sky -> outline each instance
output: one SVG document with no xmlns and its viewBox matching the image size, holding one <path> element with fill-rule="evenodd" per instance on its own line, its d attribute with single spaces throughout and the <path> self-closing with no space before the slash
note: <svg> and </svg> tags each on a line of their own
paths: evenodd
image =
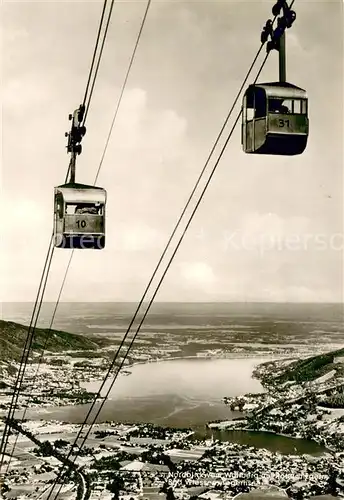
<svg viewBox="0 0 344 500">
<path fill-rule="evenodd" d="M 294 6 L 298 18 L 287 34 L 287 80 L 307 90 L 309 101 L 310 134 L 306 151 L 298 157 L 247 155 L 242 150 L 238 124 L 156 298 L 161 301 L 234 301 L 343 302 L 343 7 L 340 1 L 296 0 Z M 97 184 L 107 190 L 106 248 L 101 251 L 75 250 L 61 301 L 139 301 L 143 292 L 211 150 L 236 95 L 260 45 L 260 32 L 271 13 L 273 2 L 256 0 L 152 1 Z M 52 229 L 54 186 L 64 183 L 69 158 L 64 133 L 71 126 L 67 116 L 82 103 L 103 1 L 44 1 L 3 1 L 2 9 L 2 142 L 1 196 L 2 202 L 1 275 L 3 301 L 35 301 Z M 83 153 L 77 160 L 76 181 L 93 184 L 146 5 L 144 1 L 116 1 L 87 121 L 87 132 L 83 140 Z M 71 251 L 56 248 L 44 300 L 56 301 Z M 272 52 L 258 81 L 278 80 L 278 53 Z M 208 168 L 213 166 L 241 107 L 241 97 Z M 252 83 L 258 69 L 256 65 L 247 83 Z"/>
</svg>

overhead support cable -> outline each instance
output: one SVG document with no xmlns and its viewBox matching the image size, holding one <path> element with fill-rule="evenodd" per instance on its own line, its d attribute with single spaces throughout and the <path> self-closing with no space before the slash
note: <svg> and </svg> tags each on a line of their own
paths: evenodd
<svg viewBox="0 0 344 500">
<path fill-rule="evenodd" d="M 145 313 L 123 359 L 103 399 L 97 412 L 90 425 L 86 435 L 82 439 L 82 443 L 78 446 L 78 441 L 85 426 L 99 398 L 107 380 L 111 373 L 115 365 L 117 359 L 144 300 L 151 284 L 154 278 L 172 240 L 203 175 L 206 168 L 224 130 L 250 74 L 266 41 L 262 41 L 261 46 L 258 51 L 242 84 L 235 100 L 211 151 L 185 207 L 169 240 L 150 280 L 146 288 L 143 296 L 139 304 L 112 362 L 95 397 L 80 429 L 68 454 L 68 459 L 70 458 L 75 447 L 78 447 L 79 453 L 86 440 L 117 378 L 119 372 L 122 367 L 149 310 L 159 289 L 171 263 L 181 243 L 213 176 L 220 160 L 234 131 L 236 125 L 241 115 L 242 110 L 238 115 L 210 175 L 206 184 L 196 205 L 169 262 L 156 289 Z M 255 84 L 265 64 L 269 54 L 268 51 L 256 77 L 254 82 Z M 64 467 L 62 465 L 62 469 L 55 482 L 56 483 L 60 480 Z M 74 458 L 74 463 L 77 458 L 78 452 Z M 47 499 L 50 500 L 50 493 Z M 274 22 L 277 16 L 274 17 Z M 62 482 L 60 489 L 62 488 Z"/>
<path fill-rule="evenodd" d="M 143 18 L 141 24 L 140 28 L 136 42 L 130 61 L 124 81 L 122 87 L 117 105 L 110 128 L 109 133 L 107 138 L 102 156 L 100 162 L 96 175 L 94 183 L 96 183 L 102 166 L 107 149 L 109 142 L 113 129 L 117 116 L 122 99 L 127 82 L 132 66 L 136 53 L 146 19 L 151 3 L 151 0 L 148 0 Z"/>
<path fill-rule="evenodd" d="M 92 84 L 88 100 L 88 104 L 84 100 L 85 108 L 85 112 L 82 125 L 84 126 L 85 124 L 89 109 L 90 103 L 93 93 L 97 77 L 102 56 L 106 39 L 111 18 L 114 4 L 116 0 L 112 0 L 111 3 L 109 11 L 105 29 L 98 59 Z M 102 16 L 102 20 L 103 18 L 104 11 L 105 7 L 105 4 L 104 6 Z M 97 41 L 98 43 L 100 31 L 99 33 L 98 31 L 98 36 Z M 93 67 L 93 62 L 92 64 L 92 69 Z"/>
<path fill-rule="evenodd" d="M 124 357 L 108 390 L 105 398 L 102 402 L 99 409 L 97 414 L 98 416 L 103 406 L 116 379 L 121 368 L 122 367 L 139 331 L 159 289 L 165 276 L 180 245 L 193 218 L 209 184 L 228 143 L 232 135 L 236 125 L 241 115 L 241 111 L 238 115 L 227 139 L 213 168 L 205 186 L 197 203 L 188 221 L 186 226 L 183 231 L 182 235 L 178 242 L 176 247 L 168 263 L 156 289 L 151 299 L 143 317 L 137 329 L 125 356 Z M 181 220 L 186 210 L 188 205 L 191 200 L 192 196 L 190 196 L 188 203 L 184 210 L 182 215 L 179 220 L 177 226 L 173 232 L 168 244 L 166 247 L 157 267 L 151 279 L 143 297 L 133 319 L 132 320 L 113 361 L 112 368 L 110 367 L 109 371 L 104 380 L 103 383 L 104 384 L 113 368 L 116 360 L 121 348 L 123 345 L 129 332 L 131 327 L 142 304 L 149 287 L 154 278 L 160 264 L 167 250 L 169 244 L 172 239 Z M 215 149 L 219 139 L 223 131 L 239 97 L 242 89 L 241 89 L 235 101 L 223 127 L 215 143 L 211 153 L 209 156 L 205 166 L 202 171 L 202 174 L 199 179 L 192 193 L 194 193 L 199 183 L 201 177 L 209 161 L 212 154 Z M 243 87 L 256 60 L 265 42 L 263 42 L 245 80 L 242 86 Z M 259 75 L 266 61 L 269 54 L 269 49 L 267 54 L 256 78 L 254 83 L 256 82 Z M 97 417 L 97 415 L 90 427 L 87 435 L 84 439 L 84 443 Z M 80 434 L 80 432 L 77 437 L 75 442 L 72 447 L 70 454 L 73 450 L 74 445 L 77 441 Z M 97 402 L 98 395 L 97 395 L 93 403 Z M 99 167 L 96 178 L 97 179 L 99 173 L 100 167 Z M 93 84 L 91 91 L 91 97 L 93 90 L 94 85 Z M 50 496 L 52 492 L 51 491 L 47 499 L 49 500 Z M 293 0 L 289 9 L 293 5 L 294 1 Z M 99 396 L 102 389 L 102 386 L 99 391 Z M 79 451 L 80 451 L 83 444 L 79 447 Z M 84 425 L 87 421 L 87 416 L 85 420 Z M 107 141 L 104 154 L 108 143 Z M 96 74 L 99 66 L 98 63 Z M 273 23 L 277 16 L 276 14 Z M 37 322 L 38 315 L 35 321 Z M 56 478 L 56 482 L 57 480 L 60 478 Z M 62 483 L 60 489 L 60 491 L 62 487 Z M 103 42 L 102 49 L 104 45 Z M 109 135 L 111 135 L 111 130 Z M 76 455 L 75 461 L 77 457 Z M 45 283 L 46 286 L 46 280 Z"/>
<path fill-rule="evenodd" d="M 28 362 L 30 350 L 33 342 L 35 329 L 41 308 L 43 299 L 47 284 L 52 258 L 54 253 L 53 236 L 51 236 L 48 251 L 46 257 L 42 274 L 32 315 L 25 342 L 16 379 L 14 387 L 7 417 L 5 419 L 5 426 L 0 446 L 1 459 L 0 460 L 0 471 L 2 468 L 10 433 L 10 424 L 14 417 L 15 412 L 23 382 L 25 370 Z M 14 449 L 13 447 L 9 462 L 11 461 Z"/>
<path fill-rule="evenodd" d="M 64 276 L 62 283 L 54 309 L 48 330 L 47 330 L 41 354 L 39 357 L 35 374 L 33 378 L 31 390 L 31 397 L 29 397 L 24 407 L 24 411 L 21 420 L 20 425 L 22 425 L 25 419 L 27 411 L 29 406 L 28 405 L 31 399 L 35 398 L 34 392 L 35 384 L 36 380 L 38 376 L 39 370 L 49 343 L 50 335 L 57 311 L 58 306 L 66 279 L 71 262 L 73 253 L 71 253 Z M 17 443 L 19 435 L 19 432 L 17 432 L 15 441 L 13 445 L 12 449 L 10 453 L 10 459 L 7 466 L 5 474 L 8 474 L 10 465 Z"/>
<path fill-rule="evenodd" d="M 101 159 L 96 175 L 94 183 L 96 183 L 104 160 L 105 155 L 109 142 L 122 100 L 129 76 L 135 57 L 139 43 L 146 20 L 149 9 L 151 4 L 151 0 L 148 0 L 144 14 L 136 41 L 130 61 L 122 87 L 114 115 Z M 49 331 L 51 330 L 58 305 L 65 283 L 72 258 L 74 254 L 74 250 L 73 249 L 69 260 L 62 284 L 60 289 L 53 316 L 49 329 Z M 113 0 L 111 4 L 110 10 L 99 58 L 102 56 L 106 36 L 111 17 L 114 0 Z M 89 96 L 89 100 L 91 99 L 94 87 L 94 79 Z M 95 79 L 98 72 L 100 60 L 99 60 L 96 68 Z M 88 108 L 86 106 L 86 109 L 83 122 L 85 122 Z M 51 494 L 54 488 L 54 486 L 46 500 L 49 500 Z M 67 178 L 70 168 L 70 166 L 67 173 Z M 42 352 L 42 357 L 44 353 L 44 348 Z"/>
<path fill-rule="evenodd" d="M 104 16 L 106 8 L 107 2 L 109 0 L 104 0 L 104 2 L 100 20 L 95 46 L 92 58 L 91 66 L 89 72 L 89 74 L 87 82 L 83 101 L 83 105 L 86 105 L 86 100 L 88 96 L 88 92 L 92 74 L 96 56 L 97 51 L 100 37 L 103 24 Z"/>
<path fill-rule="evenodd" d="M 0 472 L 3 465 L 10 433 L 10 428 L 9 424 L 13 418 L 24 378 L 25 371 L 34 337 L 36 327 L 44 296 L 54 251 L 53 238 L 54 240 L 54 233 L 52 233 L 43 269 L 37 294 L 35 301 L 25 342 L 13 391 L 7 418 L 5 418 L 5 426 L 0 445 Z M 90 70 L 86 86 L 85 95 L 84 99 L 86 99 L 89 85 L 93 68 L 105 11 L 107 0 L 104 0 L 104 3 L 98 33 Z M 65 183 L 67 182 L 73 159 L 70 160 L 66 176 Z M 8 471 L 17 440 L 16 440 L 10 455 L 7 470 Z M 88 102 L 89 108 L 91 97 L 90 96 Z M 94 79 L 93 86 L 95 82 Z M 99 60 L 98 65 L 99 68 Z"/>
<path fill-rule="evenodd" d="M 93 402 L 75 439 L 74 444 L 80 450 L 85 443 L 89 434 L 99 415 L 111 391 L 119 373 L 122 368 L 143 323 L 166 274 L 179 247 L 193 218 L 214 174 L 220 160 L 234 131 L 236 125 L 241 115 L 241 110 L 238 115 L 227 139 L 213 168 L 206 184 L 183 232 L 159 282 L 137 329 L 125 355 L 123 356 L 122 360 L 108 389 L 105 396 L 104 396 L 88 430 L 86 435 L 82 440 L 81 444 L 77 444 L 77 441 L 80 437 L 83 429 L 94 408 L 96 401 L 101 397 L 101 392 L 104 388 L 108 378 L 114 368 L 122 348 L 129 334 L 140 308 L 142 305 L 149 289 L 150 285 L 155 277 L 159 266 L 163 258 L 167 251 L 168 247 L 166 247 L 152 276 L 141 300 L 134 316 L 130 323 L 113 360 L 99 390 L 95 397 Z M 172 239 L 177 229 L 176 227 L 169 241 L 169 243 Z M 264 65 L 268 56 L 265 56 Z"/>
</svg>

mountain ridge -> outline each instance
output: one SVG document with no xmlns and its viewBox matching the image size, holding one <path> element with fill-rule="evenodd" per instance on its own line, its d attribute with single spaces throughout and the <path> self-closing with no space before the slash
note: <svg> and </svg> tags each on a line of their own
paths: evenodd
<svg viewBox="0 0 344 500">
<path fill-rule="evenodd" d="M 44 328 L 35 328 L 35 331 L 32 343 L 32 351 L 38 353 L 44 350 L 56 353 L 62 353 L 66 351 L 93 351 L 102 347 L 108 344 L 108 339 L 71 333 L 59 330 Z M 11 321 L 0 320 L 0 362 L 16 362 L 20 361 L 28 333 L 30 327 Z"/>
</svg>

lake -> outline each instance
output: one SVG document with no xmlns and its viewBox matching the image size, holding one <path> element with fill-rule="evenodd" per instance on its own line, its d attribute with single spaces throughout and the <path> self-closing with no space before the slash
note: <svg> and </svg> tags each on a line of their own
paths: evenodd
<svg viewBox="0 0 344 500">
<path fill-rule="evenodd" d="M 207 437 L 206 422 L 217 420 L 229 420 L 241 414 L 232 411 L 222 402 L 222 397 L 263 391 L 260 382 L 251 378 L 253 367 L 268 359 L 252 352 L 252 358 L 230 359 L 183 359 L 135 365 L 130 376 L 118 378 L 109 400 L 105 404 L 98 421 L 152 422 L 156 424 L 180 427 L 192 427 Z M 191 337 L 206 346 L 216 342 L 221 346 L 223 342 L 239 346 L 247 345 L 252 349 L 266 348 L 268 344 L 277 344 L 283 347 L 293 346 L 296 354 L 304 348 L 313 353 L 342 347 L 344 340 L 343 308 L 341 304 L 327 304 L 221 303 L 155 303 L 148 314 L 139 336 L 139 342 L 147 334 L 156 336 L 170 334 L 184 346 Z M 79 334 L 99 334 L 117 338 L 123 335 L 137 306 L 136 303 L 60 303 L 52 327 Z M 265 433 L 248 433 L 237 431 L 222 432 L 221 439 L 228 439 L 274 450 L 293 452 L 295 447 L 299 453 L 316 453 L 318 449 L 316 444 L 303 440 L 296 440 Z M 74 422 L 82 422 L 90 405 L 47 409 L 43 413 L 27 412 L 34 418 L 48 418 Z M 3 318 L 29 324 L 34 304 L 27 303 L 3 303 Z M 55 303 L 43 303 L 38 326 L 49 326 Z M 88 389 L 96 390 L 98 385 L 92 384 Z"/>
<path fill-rule="evenodd" d="M 237 396 L 248 392 L 253 393 L 265 392 L 258 380 L 252 378 L 252 372 L 255 366 L 269 359 L 256 358 L 226 359 L 184 359 L 137 364 L 131 368 L 131 376 L 119 376 L 110 394 L 110 398 L 104 406 L 96 422 L 116 421 L 127 422 L 148 422 L 159 425 L 175 427 L 192 427 L 196 432 L 196 437 L 209 437 L 213 434 L 216 439 L 235 442 L 286 453 L 302 453 L 317 454 L 323 452 L 324 448 L 311 441 L 292 439 L 267 433 L 238 431 L 221 431 L 206 429 L 204 424 L 213 420 L 230 420 L 241 415 L 239 412 L 230 410 L 222 401 L 223 396 Z M 44 412 L 28 411 L 27 418 L 39 418 L 60 420 L 68 422 L 81 423 L 84 419 L 91 405 L 78 405 L 44 410 Z M 84 385 L 89 391 L 98 391 L 100 384 L 94 382 Z M 92 419 L 99 407 L 98 403 L 91 414 Z"/>
<path fill-rule="evenodd" d="M 232 411 L 222 402 L 223 396 L 237 396 L 248 392 L 257 393 L 265 391 L 258 380 L 252 378 L 252 372 L 255 366 L 269 358 L 213 359 L 179 359 L 138 364 L 130 368 L 131 374 L 127 376 L 121 375 L 116 381 L 97 421 L 102 422 L 110 420 L 153 422 L 159 424 L 182 427 L 205 424 L 210 420 L 231 418 L 241 414 Z M 47 411 L 52 418 L 74 422 L 79 422 L 83 420 L 89 405 L 77 405 Z M 83 385 L 88 391 L 97 392 L 100 386 L 100 382 L 90 382 Z M 111 383 L 110 380 L 102 392 L 103 396 Z"/>
</svg>

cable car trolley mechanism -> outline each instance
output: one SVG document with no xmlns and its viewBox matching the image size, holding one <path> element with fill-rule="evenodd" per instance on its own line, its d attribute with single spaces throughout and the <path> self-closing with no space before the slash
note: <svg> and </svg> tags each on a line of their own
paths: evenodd
<svg viewBox="0 0 344 500">
<path fill-rule="evenodd" d="M 285 29 L 291 27 L 296 17 L 295 11 L 290 10 L 285 0 L 278 0 L 271 11 L 276 16 L 283 10 L 283 16 L 279 17 L 277 27 L 273 32 L 272 21 L 268 19 L 261 36 L 261 43 L 266 42 L 271 37 L 267 44 L 267 52 L 273 49 L 279 50 L 279 82 L 262 83 L 250 85 L 244 94 L 242 112 L 242 145 L 245 153 L 292 156 L 300 154 L 305 150 L 307 143 L 309 126 L 308 115 L 308 103 L 306 91 L 286 81 L 285 44 Z"/>
<path fill-rule="evenodd" d="M 68 138 L 67 152 L 71 153 L 70 170 L 70 180 L 68 183 L 55 187 L 54 218 L 54 245 L 59 248 L 78 249 L 103 249 L 105 246 L 105 218 L 106 192 L 103 188 L 82 184 L 75 183 L 75 171 L 76 155 L 81 153 L 81 140 L 86 131 L 82 123 L 84 112 L 84 106 L 82 105 L 73 114 L 68 116 L 72 121 L 72 127 L 70 132 L 65 134 Z"/>
</svg>

